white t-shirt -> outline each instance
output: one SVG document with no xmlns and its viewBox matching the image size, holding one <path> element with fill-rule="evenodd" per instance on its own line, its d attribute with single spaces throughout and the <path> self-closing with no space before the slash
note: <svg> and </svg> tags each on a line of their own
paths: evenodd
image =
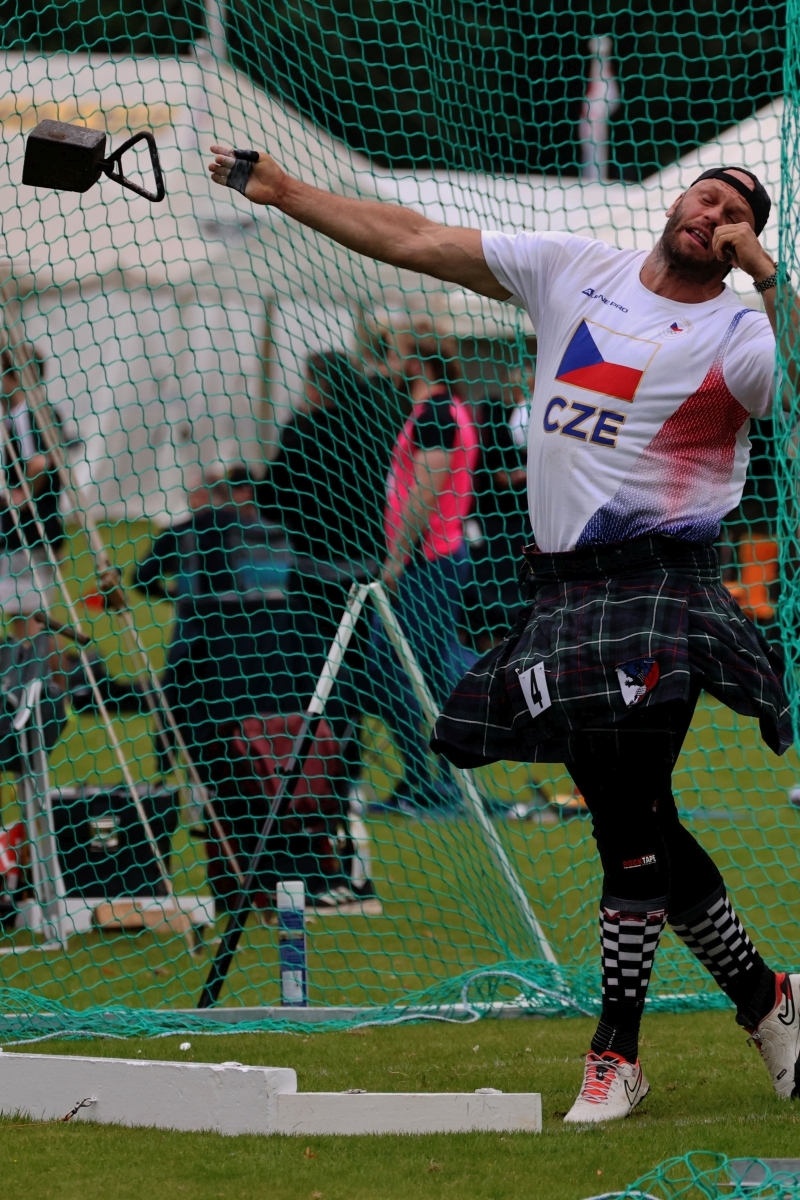
<svg viewBox="0 0 800 1200">
<path fill-rule="evenodd" d="M 617 250 L 604 243 L 565 233 L 482 233 L 485 258 L 497 280 L 530 315 L 538 338 L 536 380 L 529 425 L 528 490 L 531 523 L 538 548 L 551 553 L 621 541 L 656 532 L 709 545 L 717 536 L 722 518 L 740 502 L 749 458 L 749 417 L 767 415 L 772 404 L 775 341 L 766 315 L 744 308 L 729 287 L 711 301 L 681 305 L 646 290 L 639 277 L 647 253 Z"/>
</svg>

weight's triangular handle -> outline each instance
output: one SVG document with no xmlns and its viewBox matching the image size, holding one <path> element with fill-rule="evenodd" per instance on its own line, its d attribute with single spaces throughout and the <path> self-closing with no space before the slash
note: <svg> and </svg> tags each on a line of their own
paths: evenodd
<svg viewBox="0 0 800 1200">
<path fill-rule="evenodd" d="M 100 164 L 102 171 L 115 182 L 152 202 L 161 202 L 166 194 L 157 147 L 153 134 L 147 131 L 142 131 L 131 137 Z M 155 192 L 151 192 L 126 178 L 122 171 L 121 159 L 123 154 L 137 143 L 143 140 L 147 142 L 156 188 Z"/>
</svg>

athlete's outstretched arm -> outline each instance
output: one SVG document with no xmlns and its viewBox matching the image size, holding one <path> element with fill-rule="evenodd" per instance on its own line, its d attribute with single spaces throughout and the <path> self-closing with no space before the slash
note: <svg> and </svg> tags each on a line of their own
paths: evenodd
<svg viewBox="0 0 800 1200">
<path fill-rule="evenodd" d="M 385 263 L 426 274 L 464 287 L 497 300 L 506 300 L 509 295 L 492 273 L 483 256 L 480 230 L 437 224 L 411 209 L 383 202 L 348 198 L 316 188 L 291 177 L 268 154 L 261 152 L 247 183 L 244 195 L 254 203 L 274 206 L 301 223 L 331 238 L 348 249 Z M 232 149 L 214 145 L 210 150 L 217 156 L 209 168 L 214 182 L 224 186 L 235 161 Z"/>
</svg>

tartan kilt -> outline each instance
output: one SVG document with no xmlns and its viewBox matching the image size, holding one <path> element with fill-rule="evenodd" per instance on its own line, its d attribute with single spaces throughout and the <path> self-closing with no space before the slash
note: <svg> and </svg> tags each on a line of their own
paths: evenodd
<svg viewBox="0 0 800 1200">
<path fill-rule="evenodd" d="M 741 610 L 722 583 L 715 549 L 655 534 L 617 545 L 549 555 L 526 547 L 527 584 L 532 601 L 499 644 L 475 663 L 451 693 L 434 727 L 430 745 L 457 767 L 474 767 L 497 761 L 564 762 L 567 736 L 582 729 L 612 726 L 625 718 L 632 708 L 688 699 L 700 687 L 739 714 L 758 718 L 763 741 L 777 754 L 783 754 L 793 740 L 782 658 Z"/>
</svg>

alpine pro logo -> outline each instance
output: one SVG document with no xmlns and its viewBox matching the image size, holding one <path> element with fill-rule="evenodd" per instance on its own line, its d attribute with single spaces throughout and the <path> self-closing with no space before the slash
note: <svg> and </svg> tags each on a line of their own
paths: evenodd
<svg viewBox="0 0 800 1200">
<path fill-rule="evenodd" d="M 643 658 L 626 663 L 618 665 L 616 669 L 624 702 L 629 707 L 639 703 L 656 685 L 660 677 L 659 665 L 654 658 Z"/>
<path fill-rule="evenodd" d="M 619 333 L 584 318 L 575 330 L 563 356 L 556 377 L 557 381 L 632 403 L 642 378 L 658 349 L 660 344 Z"/>
</svg>

